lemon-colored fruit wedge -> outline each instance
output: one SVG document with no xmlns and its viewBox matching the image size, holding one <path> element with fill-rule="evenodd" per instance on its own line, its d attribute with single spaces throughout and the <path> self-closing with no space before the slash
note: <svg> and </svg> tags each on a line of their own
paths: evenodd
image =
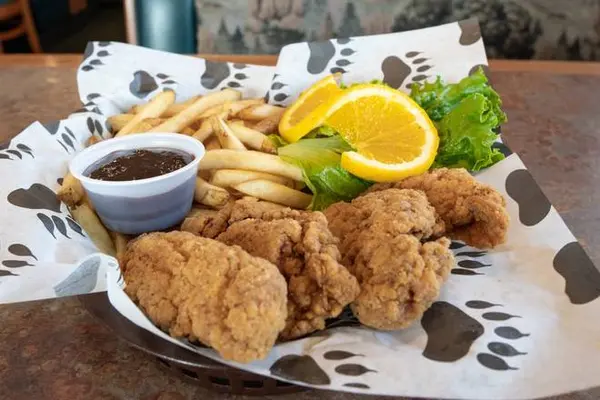
<svg viewBox="0 0 600 400">
<path fill-rule="evenodd" d="M 282 137 L 289 142 L 295 142 L 307 134 L 313 129 L 321 125 L 327 113 L 328 104 L 343 91 L 338 85 L 337 81 L 338 75 L 329 75 L 314 84 L 306 90 L 300 94 L 299 98 L 286 110 L 281 119 L 279 125 L 279 131 Z"/>
<path fill-rule="evenodd" d="M 429 169 L 435 159 L 439 143 L 439 138 L 435 127 L 425 111 L 407 95 L 399 91 L 383 85 L 371 84 L 360 84 L 345 90 L 330 103 L 326 111 L 325 124 L 339 132 L 357 151 L 342 153 L 341 166 L 353 174 L 361 178 L 378 182 L 393 181 L 423 173 Z"/>
</svg>

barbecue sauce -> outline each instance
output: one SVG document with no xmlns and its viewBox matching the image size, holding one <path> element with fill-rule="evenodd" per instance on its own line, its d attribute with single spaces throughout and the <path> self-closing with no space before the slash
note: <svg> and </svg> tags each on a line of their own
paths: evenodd
<svg viewBox="0 0 600 400">
<path fill-rule="evenodd" d="M 83 174 L 93 179 L 107 181 L 131 181 L 150 178 L 164 175 L 182 168 L 191 162 L 195 158 L 191 155 L 182 151 L 167 149 L 139 149 L 137 150 L 113 152 L 91 166 Z"/>
</svg>

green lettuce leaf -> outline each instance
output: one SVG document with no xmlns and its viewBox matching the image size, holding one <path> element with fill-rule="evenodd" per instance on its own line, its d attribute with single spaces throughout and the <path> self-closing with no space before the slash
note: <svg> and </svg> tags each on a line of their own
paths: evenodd
<svg viewBox="0 0 600 400">
<path fill-rule="evenodd" d="M 314 129 L 307 135 L 304 137 L 307 138 L 326 137 L 330 137 L 336 135 L 337 133 L 334 129 L 329 126 L 325 125 L 323 125 Z"/>
<path fill-rule="evenodd" d="M 477 93 L 463 99 L 455 108 L 440 120 L 435 122 L 440 136 L 440 145 L 433 167 L 463 167 L 472 171 L 477 171 L 492 165 L 504 158 L 502 153 L 491 147 L 497 137 L 493 129 L 499 125 L 499 119 L 492 109 L 490 103 L 482 94 Z"/>
<path fill-rule="evenodd" d="M 299 166 L 303 171 L 304 181 L 313 194 L 313 200 L 310 206 L 311 210 L 321 210 L 338 201 L 350 201 L 368 188 L 372 183 L 356 177 L 341 167 L 341 152 L 352 151 L 351 146 L 342 138 L 338 135 L 333 136 L 324 138 L 302 139 L 297 142 L 278 148 L 278 154 L 284 161 Z"/>
<path fill-rule="evenodd" d="M 495 129 L 507 120 L 506 115 L 501 108 L 502 103 L 500 97 L 489 84 L 486 76 L 481 68 L 472 75 L 455 84 L 444 84 L 439 77 L 434 83 L 414 84 L 411 91 L 411 97 L 425 110 L 436 126 L 440 139 L 440 144 L 434 167 L 463 167 L 473 172 L 490 166 L 504 158 L 502 153 L 491 147 L 497 137 Z"/>
<path fill-rule="evenodd" d="M 268 138 L 276 149 L 288 145 L 289 143 L 278 134 L 271 134 L 267 136 L 269 137 Z"/>
</svg>

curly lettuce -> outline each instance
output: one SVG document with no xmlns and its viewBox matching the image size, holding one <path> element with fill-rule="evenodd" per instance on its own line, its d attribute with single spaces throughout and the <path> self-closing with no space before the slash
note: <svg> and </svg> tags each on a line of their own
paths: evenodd
<svg viewBox="0 0 600 400">
<path fill-rule="evenodd" d="M 500 97 L 490 86 L 486 77 L 481 70 L 455 84 L 444 84 L 439 77 L 434 83 L 413 84 L 410 97 L 425 110 L 436 126 L 440 137 L 440 145 L 433 167 L 463 167 L 472 171 L 477 171 L 490 166 L 504 158 L 503 153 L 491 147 L 497 137 L 495 131 L 507 118 L 502 110 Z M 357 177 L 342 168 L 340 164 L 342 152 L 354 150 L 335 130 L 328 126 L 324 125 L 315 129 L 302 139 L 297 142 L 289 144 L 278 135 L 269 135 L 277 149 L 279 156 L 285 161 L 298 166 L 303 170 L 304 181 L 313 194 L 313 200 L 310 206 L 311 210 L 321 210 L 338 201 L 350 201 L 366 190 L 373 183 Z M 379 80 L 370 83 L 385 84 Z"/>
<path fill-rule="evenodd" d="M 491 147 L 497 137 L 496 129 L 507 120 L 506 114 L 501 109 L 502 102 L 497 92 L 490 86 L 486 76 L 481 68 L 475 73 L 455 84 L 444 84 L 439 77 L 432 83 L 415 84 L 412 88 L 410 97 L 425 110 L 437 128 L 440 139 L 439 149 L 433 167 L 463 167 L 472 171 L 477 171 L 490 166 L 503 159 L 504 155 L 497 149 Z"/>
<path fill-rule="evenodd" d="M 350 201 L 366 190 L 372 183 L 364 180 L 353 175 L 340 166 L 341 154 L 346 151 L 353 151 L 352 147 L 339 135 L 334 135 L 329 137 L 302 139 L 294 143 L 278 148 L 278 154 L 284 161 L 299 166 L 303 171 L 304 181 L 313 194 L 313 199 L 309 208 L 316 211 L 325 209 L 331 204 L 341 201 Z"/>
</svg>

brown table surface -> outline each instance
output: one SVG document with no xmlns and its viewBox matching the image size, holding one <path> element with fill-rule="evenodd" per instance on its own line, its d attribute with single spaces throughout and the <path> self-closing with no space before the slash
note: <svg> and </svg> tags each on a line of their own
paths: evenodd
<svg viewBox="0 0 600 400">
<path fill-rule="evenodd" d="M 247 397 L 216 394 L 195 386 L 169 374 L 152 357 L 131 348 L 112 334 L 85 311 L 75 298 L 0 305 L 0 399 L 163 399 L 243 399 Z M 504 137 L 509 146 L 520 155 L 537 181 L 596 263 L 600 263 L 600 236 L 597 232 L 600 221 L 600 140 L 600 64 L 586 63 L 496 61 L 491 63 L 492 77 L 495 86 L 502 96 L 509 121 L 503 129 Z M 44 56 L 0 56 L 0 81 L 3 85 L 0 100 L 0 142 L 9 139 L 35 120 L 48 121 L 62 118 L 80 106 L 77 94 L 75 70 L 81 56 L 68 55 Z M 300 394 L 277 397 L 282 400 L 293 399 L 357 399 L 366 400 L 374 397 L 311 390 Z M 271 56 L 212 56 L 212 58 L 273 65 L 276 59 Z M 600 390 L 553 398 L 564 400 L 599 399 Z"/>
</svg>

